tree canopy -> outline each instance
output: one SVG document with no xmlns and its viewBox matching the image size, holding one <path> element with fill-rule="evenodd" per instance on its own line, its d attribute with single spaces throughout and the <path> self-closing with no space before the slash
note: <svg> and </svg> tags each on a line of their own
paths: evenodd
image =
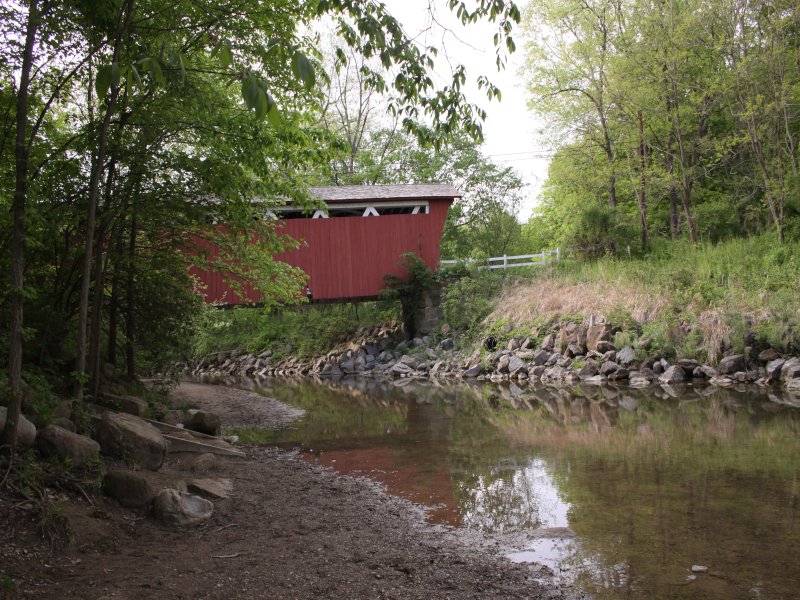
<svg viewBox="0 0 800 600">
<path fill-rule="evenodd" d="M 324 68 L 314 25 L 324 18 L 334 22 L 339 41 L 335 54 L 345 61 L 348 54 L 379 62 L 381 69 L 363 66 L 363 86 L 389 97 L 388 108 L 403 131 L 423 145 L 438 146 L 456 130 L 479 141 L 485 112 L 465 98 L 466 69 L 456 65 L 445 85 L 435 85 L 432 72 L 438 49 L 412 40 L 383 4 L 367 0 L 258 1 L 68 0 L 0 1 L 0 193 L 1 261 L 0 312 L 11 326 L 8 331 L 10 406 L 6 441 L 14 444 L 13 431 L 23 394 L 23 366 L 58 372 L 77 398 L 97 392 L 100 379 L 109 368 L 124 368 L 128 376 L 179 349 L 200 301 L 187 267 L 196 262 L 233 272 L 239 282 L 257 287 L 266 303 L 296 300 L 303 274 L 271 257 L 296 242 L 279 235 L 264 216 L 271 201 L 309 202 L 306 174 L 331 161 L 342 141 L 321 123 L 325 100 L 323 87 L 333 74 Z M 499 62 L 513 43 L 511 32 L 521 13 L 512 1 L 481 0 L 471 6 L 452 0 L 447 5 L 464 24 L 483 19 L 495 23 Z M 206 256 L 194 241 L 210 237 L 218 251 Z M 497 91 L 481 74 L 481 86 L 491 98 Z"/>
<path fill-rule="evenodd" d="M 531 108 L 545 116 L 558 149 L 550 168 L 540 215 L 529 223 L 535 237 L 547 235 L 558 242 L 594 253 L 629 247 L 646 247 L 652 237 L 716 240 L 771 231 L 779 242 L 800 235 L 800 180 L 798 176 L 798 141 L 800 137 L 800 12 L 795 2 L 664 0 L 533 0 L 523 18 L 529 33 L 526 73 Z"/>
</svg>

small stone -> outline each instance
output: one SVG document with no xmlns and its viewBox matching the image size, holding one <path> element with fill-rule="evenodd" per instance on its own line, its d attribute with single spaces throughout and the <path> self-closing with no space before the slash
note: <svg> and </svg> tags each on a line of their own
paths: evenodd
<svg viewBox="0 0 800 600">
<path fill-rule="evenodd" d="M 708 566 L 700 565 L 692 565 L 691 570 L 694 573 L 707 573 L 709 569 Z"/>
<path fill-rule="evenodd" d="M 800 358 L 795 357 L 789 359 L 782 365 L 780 377 L 782 381 L 787 382 L 793 379 L 800 378 Z"/>
<path fill-rule="evenodd" d="M 151 512 L 155 518 L 168 524 L 179 526 L 194 526 L 210 518 L 213 513 L 213 505 L 210 501 L 195 495 L 168 488 L 160 491 L 151 501 Z"/>
</svg>

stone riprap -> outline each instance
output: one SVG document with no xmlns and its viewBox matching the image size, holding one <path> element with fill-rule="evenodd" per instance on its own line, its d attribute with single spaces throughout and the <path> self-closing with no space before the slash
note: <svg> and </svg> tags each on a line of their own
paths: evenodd
<svg viewBox="0 0 800 600">
<path fill-rule="evenodd" d="M 610 324 L 592 320 L 591 325 L 565 321 L 541 335 L 537 332 L 525 337 L 513 337 L 500 347 L 495 338 L 487 339 L 471 352 L 455 349 L 459 344 L 445 325 L 444 333 L 402 341 L 402 333 L 395 328 L 374 328 L 321 356 L 310 359 L 291 358 L 275 359 L 269 351 L 256 356 L 235 350 L 212 355 L 193 365 L 175 365 L 186 375 L 202 382 L 212 383 L 239 376 L 256 378 L 306 376 L 336 379 L 348 376 L 393 379 L 401 378 L 470 379 L 497 381 L 539 381 L 552 384 L 627 382 L 634 387 L 705 382 L 719 386 L 730 386 L 739 384 L 780 385 L 791 391 L 800 388 L 800 358 L 784 356 L 774 349 L 755 350 L 749 347 L 744 355 L 729 349 L 717 365 L 703 364 L 692 358 L 667 359 L 654 348 L 652 340 L 643 337 L 632 346 L 616 347 L 613 340 L 619 329 Z"/>
</svg>

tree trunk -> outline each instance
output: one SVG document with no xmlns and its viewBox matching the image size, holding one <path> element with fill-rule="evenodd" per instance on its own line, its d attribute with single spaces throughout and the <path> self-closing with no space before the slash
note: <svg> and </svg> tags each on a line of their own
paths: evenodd
<svg viewBox="0 0 800 600">
<path fill-rule="evenodd" d="M 137 223 L 135 213 L 131 219 L 131 225 L 129 242 L 128 261 L 128 268 L 126 286 L 126 342 L 125 346 L 126 360 L 126 371 L 128 379 L 133 380 L 135 376 L 135 348 L 134 344 L 135 328 L 135 287 L 136 253 Z"/>
<path fill-rule="evenodd" d="M 86 229 L 85 251 L 82 276 L 77 337 L 76 380 L 74 394 L 78 401 L 82 400 L 84 391 L 83 381 L 86 371 L 89 294 L 97 207 L 100 191 L 100 183 L 107 153 L 109 128 L 120 91 L 120 85 L 113 85 L 108 93 L 106 109 L 98 133 L 97 156 L 91 171 L 89 186 L 89 196 Z M 118 62 L 123 38 L 131 22 L 135 0 L 129 0 L 120 9 L 117 28 L 115 35 L 112 63 Z"/>
<path fill-rule="evenodd" d="M 639 157 L 640 185 L 637 191 L 637 196 L 639 208 L 640 222 L 641 244 L 642 250 L 646 251 L 649 245 L 648 232 L 646 202 L 646 173 L 645 168 L 646 164 L 645 155 L 644 134 L 642 112 L 640 109 L 637 114 L 639 138 L 639 146 L 638 151 Z"/>
<path fill-rule="evenodd" d="M 24 236 L 25 228 L 25 210 L 27 187 L 29 148 L 26 139 L 30 77 L 33 61 L 33 46 L 41 15 L 38 9 L 37 0 L 30 0 L 16 109 L 15 180 L 15 189 L 12 205 L 11 259 L 10 328 L 9 353 L 9 368 L 10 398 L 7 410 L 6 426 L 0 438 L 0 444 L 7 445 L 11 454 L 15 451 L 17 439 L 17 432 L 22 403 L 22 362 L 23 342 L 22 338 L 24 298 L 23 294 L 25 254 Z"/>
</svg>

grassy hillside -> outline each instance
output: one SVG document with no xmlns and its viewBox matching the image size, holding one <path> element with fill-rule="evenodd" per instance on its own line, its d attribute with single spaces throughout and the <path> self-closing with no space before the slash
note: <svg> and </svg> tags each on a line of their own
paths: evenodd
<svg viewBox="0 0 800 600">
<path fill-rule="evenodd" d="M 714 361 L 727 346 L 743 351 L 745 345 L 768 346 L 784 352 L 800 351 L 800 243 L 777 245 L 769 237 L 732 240 L 718 245 L 665 242 L 644 258 L 611 258 L 588 261 L 566 260 L 547 269 L 496 278 L 495 285 L 484 285 L 491 291 L 491 310 L 478 327 L 472 326 L 472 332 L 513 330 L 538 328 L 561 318 L 600 316 L 626 329 L 622 334 L 631 339 L 647 336 L 668 353 Z"/>
</svg>

